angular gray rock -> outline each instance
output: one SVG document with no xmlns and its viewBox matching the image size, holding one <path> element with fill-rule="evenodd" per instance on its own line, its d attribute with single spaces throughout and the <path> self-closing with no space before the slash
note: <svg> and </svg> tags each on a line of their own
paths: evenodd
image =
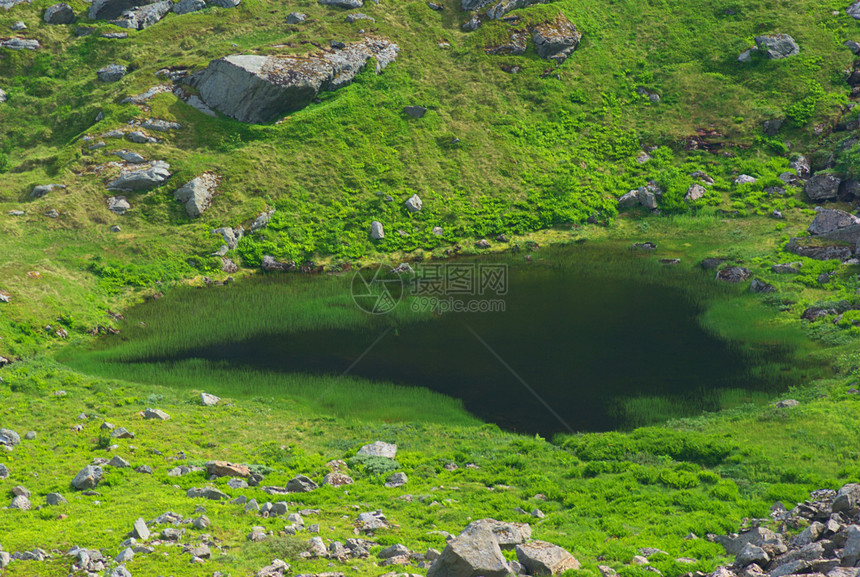
<svg viewBox="0 0 860 577">
<path fill-rule="evenodd" d="M 131 10 L 138 8 L 146 4 L 146 0 L 93 0 L 89 10 L 89 18 L 96 20 L 104 20 L 117 18 L 125 12 Z"/>
<path fill-rule="evenodd" d="M 204 406 L 213 406 L 217 405 L 220 401 L 220 397 L 215 396 L 204 392 L 205 393 L 201 393 L 201 404 Z"/>
<path fill-rule="evenodd" d="M 582 35 L 576 28 L 563 14 L 559 13 L 554 21 L 542 23 L 535 26 L 533 30 L 533 38 L 538 54 L 541 58 L 553 60 L 559 64 L 565 61 L 577 48 Z"/>
<path fill-rule="evenodd" d="M 397 445 L 378 441 L 363 446 L 357 451 L 357 456 L 382 457 L 393 459 L 396 457 L 397 449 Z"/>
<path fill-rule="evenodd" d="M 844 211 L 832 209 L 823 209 L 818 211 L 815 218 L 808 228 L 808 232 L 812 235 L 822 235 L 834 232 L 840 229 L 853 226 L 860 224 L 860 218 Z"/>
<path fill-rule="evenodd" d="M 4 445 L 8 447 L 13 447 L 20 444 L 20 435 L 16 432 L 10 429 L 0 428 L 0 445 Z"/>
<path fill-rule="evenodd" d="M 310 492 L 318 489 L 318 485 L 311 479 L 303 475 L 298 475 L 286 483 L 286 490 L 289 492 Z"/>
<path fill-rule="evenodd" d="M 635 190 L 632 190 L 622 196 L 618 200 L 618 208 L 623 209 L 632 208 L 640 205 L 639 196 L 639 189 Z"/>
<path fill-rule="evenodd" d="M 74 488 L 79 490 L 92 489 L 96 487 L 103 478 L 103 471 L 101 467 L 88 465 L 77 474 L 71 483 Z"/>
<path fill-rule="evenodd" d="M 307 19 L 307 15 L 303 13 L 299 12 L 291 12 L 286 19 L 286 23 L 289 25 L 293 25 L 298 24 L 303 22 Z"/>
<path fill-rule="evenodd" d="M 108 184 L 107 189 L 113 190 L 147 191 L 157 187 L 163 184 L 170 178 L 171 174 L 169 171 L 170 165 L 162 161 L 155 161 L 147 168 L 126 172 Z"/>
<path fill-rule="evenodd" d="M 114 151 L 113 154 L 119 157 L 123 160 L 127 162 L 135 164 L 139 164 L 145 162 L 145 158 L 141 155 L 135 152 L 122 149 L 123 150 Z"/>
<path fill-rule="evenodd" d="M 185 184 L 174 193 L 174 197 L 185 205 L 185 209 L 188 216 L 192 218 L 198 218 L 210 205 L 218 184 L 218 176 L 212 173 L 204 173 Z"/>
<path fill-rule="evenodd" d="M 16 509 L 24 511 L 31 509 L 31 504 L 29 498 L 23 495 L 18 495 L 13 498 L 9 507 L 11 509 Z"/>
<path fill-rule="evenodd" d="M 579 562 L 566 550 L 556 545 L 542 541 L 534 541 L 515 546 L 518 561 L 522 564 L 528 574 L 535 577 L 555 575 L 568 570 L 576 570 L 580 568 Z"/>
<path fill-rule="evenodd" d="M 353 484 L 353 479 L 347 475 L 341 472 L 336 470 L 325 475 L 322 482 L 325 485 L 329 485 L 334 487 L 338 487 Z"/>
<path fill-rule="evenodd" d="M 71 6 L 65 3 L 59 3 L 51 6 L 47 9 L 43 17 L 46 23 L 55 25 L 70 24 L 74 23 L 76 19 L 74 12 Z"/>
<path fill-rule="evenodd" d="M 408 478 L 406 474 L 402 472 L 397 472 L 392 474 L 387 478 L 385 483 L 385 487 L 390 488 L 397 488 L 407 484 Z"/>
<path fill-rule="evenodd" d="M 706 194 L 707 190 L 700 184 L 696 183 L 691 185 L 687 192 L 684 199 L 688 202 L 693 202 L 702 198 Z"/>
<path fill-rule="evenodd" d="M 206 4 L 205 0 L 181 0 L 173 5 L 173 12 L 179 15 L 195 12 L 206 8 Z"/>
<path fill-rule="evenodd" d="M 784 34 L 768 35 L 756 36 L 754 40 L 759 50 L 763 52 L 769 59 L 780 59 L 796 55 L 800 52 L 800 48 L 791 36 Z"/>
<path fill-rule="evenodd" d="M 289 112 L 306 107 L 321 91 L 332 91 L 349 84 L 370 58 L 375 58 L 377 75 L 397 57 L 398 45 L 384 39 L 366 38 L 331 53 L 319 53 L 308 56 L 289 56 L 233 55 L 211 61 L 207 68 L 189 77 L 187 82 L 198 90 L 206 105 L 242 122 L 257 123 L 271 122 Z"/>
<path fill-rule="evenodd" d="M 108 83 L 116 82 L 120 80 L 126 75 L 127 71 L 126 65 L 112 64 L 104 67 L 98 70 L 97 73 L 98 78 L 102 81 Z"/>
<path fill-rule="evenodd" d="M 746 543 L 741 551 L 737 554 L 735 562 L 735 567 L 739 568 L 743 568 L 754 563 L 760 566 L 765 566 L 770 561 L 770 557 L 762 548 L 757 546 L 752 543 Z"/>
<path fill-rule="evenodd" d="M 18 31 L 22 30 L 27 29 L 27 28 L 26 24 L 22 21 L 18 20 L 13 23 L 10 28 L 14 31 Z"/>
<path fill-rule="evenodd" d="M 833 174 L 825 173 L 817 173 L 809 178 L 806 183 L 804 189 L 808 198 L 813 201 L 833 200 L 837 198 L 840 184 L 841 181 L 839 177 Z"/>
<path fill-rule="evenodd" d="M 229 499 L 228 495 L 215 488 L 208 487 L 206 488 L 192 488 L 187 491 L 186 495 L 190 498 L 204 498 L 212 500 L 218 500 Z"/>
<path fill-rule="evenodd" d="M 112 196 L 107 199 L 108 209 L 112 212 L 119 215 L 123 215 L 131 208 L 130 204 L 124 196 Z"/>
<path fill-rule="evenodd" d="M 240 0 L 209 0 L 209 3 L 213 6 L 224 8 L 234 8 L 240 5 Z"/>
<path fill-rule="evenodd" d="M 849 511 L 860 506 L 860 483 L 849 483 L 840 488 L 836 495 L 831 508 L 834 513 Z"/>
<path fill-rule="evenodd" d="M 159 409 L 147 408 L 144 412 L 144 419 L 165 421 L 170 420 L 171 416 L 164 411 Z"/>
<path fill-rule="evenodd" d="M 738 283 L 748 279 L 752 273 L 748 268 L 734 266 L 722 269 L 716 274 L 716 279 L 732 283 Z"/>
<path fill-rule="evenodd" d="M 772 285 L 766 282 L 756 278 L 752 280 L 750 287 L 750 291 L 756 293 L 771 293 L 776 291 L 776 288 Z"/>
<path fill-rule="evenodd" d="M 362 13 L 351 13 L 346 16 L 346 23 L 354 23 L 358 21 L 365 20 L 375 22 L 375 18 Z"/>
<path fill-rule="evenodd" d="M 134 523 L 131 534 L 133 538 L 145 541 L 149 539 L 151 533 L 146 523 L 143 518 L 138 518 Z"/>
<path fill-rule="evenodd" d="M 423 202 L 417 194 L 415 194 L 405 201 L 404 205 L 410 213 L 419 212 L 423 206 Z"/>
<path fill-rule="evenodd" d="M 153 118 L 149 118 L 141 124 L 141 128 L 164 132 L 172 130 L 182 129 L 182 125 L 176 122 L 168 121 L 161 119 Z"/>
<path fill-rule="evenodd" d="M 465 531 L 448 543 L 445 549 L 428 570 L 427 577 L 506 577 L 511 571 L 503 554 L 491 531 L 484 527 L 480 527 L 468 532 Z"/>
<path fill-rule="evenodd" d="M 61 494 L 57 493 L 48 493 L 46 496 L 46 501 L 47 505 L 52 506 L 57 506 L 68 503 L 67 501 Z"/>
<path fill-rule="evenodd" d="M 371 227 L 370 234 L 371 238 L 377 240 L 385 238 L 384 229 L 382 223 L 378 221 L 374 221 L 371 223 Z"/>
<path fill-rule="evenodd" d="M 406 115 L 411 117 L 417 119 L 423 118 L 427 111 L 426 107 L 420 106 L 406 106 L 402 109 Z"/>
<path fill-rule="evenodd" d="M 518 545 L 525 543 L 531 538 L 532 530 L 529 524 L 525 523 L 512 523 L 495 520 L 496 519 L 487 518 L 471 522 L 463 531 L 463 533 L 469 533 L 483 529 L 490 531 L 498 545 L 504 549 L 511 549 Z"/>
<path fill-rule="evenodd" d="M 39 198 L 44 196 L 56 189 L 66 189 L 66 185 L 56 184 L 48 184 L 46 185 L 38 185 L 34 187 L 30 194 L 31 198 Z"/>
<path fill-rule="evenodd" d="M 165 15 L 171 11 L 173 4 L 170 0 L 163 0 L 124 12 L 117 18 L 111 21 L 111 23 L 120 27 L 130 29 L 142 30 L 160 21 Z"/>
</svg>

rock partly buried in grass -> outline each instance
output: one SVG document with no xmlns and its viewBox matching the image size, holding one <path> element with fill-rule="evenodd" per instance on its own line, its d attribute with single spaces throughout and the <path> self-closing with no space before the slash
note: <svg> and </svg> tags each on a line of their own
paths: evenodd
<svg viewBox="0 0 860 577">
<path fill-rule="evenodd" d="M 316 482 L 304 475 L 298 475 L 286 483 L 286 490 L 289 492 L 310 492 L 315 490 L 319 487 Z"/>
<path fill-rule="evenodd" d="M 566 550 L 556 545 L 542 541 L 535 541 L 516 546 L 516 557 L 526 570 L 527 574 L 535 577 L 542 576 L 556 575 L 568 570 L 576 570 L 580 568 L 578 560 Z"/>
<path fill-rule="evenodd" d="M 733 267 L 727 267 L 717 272 L 716 279 L 726 282 L 737 283 L 747 280 L 751 276 L 752 271 L 744 267 L 731 266 Z"/>
<path fill-rule="evenodd" d="M 527 49 L 528 35 L 527 31 L 517 30 L 513 30 L 508 35 L 506 39 L 486 47 L 485 52 L 491 55 L 521 55 L 525 53 Z"/>
<path fill-rule="evenodd" d="M 704 197 L 707 191 L 703 185 L 696 183 L 690 186 L 684 198 L 688 202 L 693 202 L 700 199 Z"/>
<path fill-rule="evenodd" d="M 357 451 L 357 456 L 378 457 L 382 457 L 391 459 L 395 459 L 397 452 L 397 445 L 378 441 L 363 446 Z"/>
<path fill-rule="evenodd" d="M 209 207 L 216 190 L 219 180 L 216 174 L 207 172 L 193 179 L 174 192 L 174 197 L 185 205 L 185 209 L 188 216 L 192 218 L 198 218 Z"/>
<path fill-rule="evenodd" d="M 146 523 L 143 518 L 139 518 L 134 522 L 132 530 L 130 534 L 133 538 L 143 541 L 145 541 L 149 539 L 151 533 Z"/>
<path fill-rule="evenodd" d="M 264 255 L 261 261 L 261 268 L 265 271 L 269 272 L 282 271 L 282 272 L 293 271 L 297 270 L 297 264 L 293 261 L 282 262 L 269 255 Z"/>
<path fill-rule="evenodd" d="M 808 198 L 814 202 L 828 200 L 835 200 L 838 196 L 839 188 L 841 180 L 838 176 L 828 173 L 817 173 L 806 181 L 804 189 Z"/>
<path fill-rule="evenodd" d="M 28 497 L 23 495 L 18 495 L 13 498 L 9 507 L 11 509 L 16 509 L 24 511 L 31 509 L 31 505 L 30 501 Z"/>
<path fill-rule="evenodd" d="M 342 8 L 347 9 L 354 9 L 363 7 L 363 0 L 318 0 L 318 4 L 325 6 L 330 6 Z"/>
<path fill-rule="evenodd" d="M 339 487 L 353 484 L 353 479 L 347 475 L 339 471 L 335 470 L 325 475 L 322 482 L 325 485 L 329 485 L 333 487 Z"/>
<path fill-rule="evenodd" d="M 103 19 L 112 19 L 117 18 L 125 12 L 131 10 L 138 8 L 146 4 L 146 0 L 94 0 L 91 5 L 89 11 L 89 18 L 94 20 Z"/>
<path fill-rule="evenodd" d="M 116 82 L 122 79 L 127 74 L 127 67 L 119 64 L 110 64 L 98 70 L 97 73 L 98 78 L 103 82 L 110 83 Z"/>
<path fill-rule="evenodd" d="M 465 530 L 457 537 L 450 542 L 440 556 L 429 569 L 426 577 L 506 577 L 512 572 L 492 532 L 484 527 L 476 527 L 471 530 Z"/>
<path fill-rule="evenodd" d="M 752 280 L 750 287 L 751 292 L 756 293 L 771 293 L 776 291 L 776 288 L 772 285 L 758 278 Z"/>
<path fill-rule="evenodd" d="M 46 496 L 46 504 L 50 506 L 57 506 L 69 503 L 61 494 L 57 493 L 48 493 Z"/>
<path fill-rule="evenodd" d="M 390 488 L 397 488 L 406 485 L 408 481 L 408 478 L 406 474 L 402 472 L 396 472 L 391 475 L 387 478 L 385 483 L 385 487 Z"/>
<path fill-rule="evenodd" d="M 0 41 L 0 45 L 1 47 L 13 50 L 36 50 L 41 47 L 40 43 L 34 39 L 25 39 L 16 37 Z"/>
<path fill-rule="evenodd" d="M 88 465 L 78 473 L 72 481 L 72 485 L 75 489 L 80 490 L 92 489 L 98 486 L 103 477 L 103 471 L 101 467 L 97 466 Z"/>
<path fill-rule="evenodd" d="M 538 54 L 541 58 L 553 60 L 559 64 L 563 62 L 576 50 L 581 38 L 581 34 L 576 27 L 560 12 L 554 21 L 542 23 L 535 26 L 533 30 L 533 40 L 536 46 Z"/>
<path fill-rule="evenodd" d="M 58 25 L 75 23 L 76 18 L 74 12 L 71 6 L 65 3 L 59 3 L 51 6 L 47 9 L 44 15 L 44 20 L 47 24 Z"/>
<path fill-rule="evenodd" d="M 792 399 L 785 399 L 787 400 L 782 400 L 775 403 L 775 407 L 780 408 L 789 408 L 794 407 L 799 405 L 799 401 Z"/>
<path fill-rule="evenodd" d="M 220 397 L 206 393 L 201 393 L 200 399 L 203 406 L 213 406 L 217 405 L 220 401 Z"/>
<path fill-rule="evenodd" d="M 165 421 L 170 420 L 170 416 L 164 411 L 159 409 L 147 408 L 143 414 L 144 418 L 150 420 L 158 420 Z"/>
<path fill-rule="evenodd" d="M 47 184 L 45 185 L 38 185 L 34 187 L 30 194 L 31 198 L 39 198 L 44 196 L 56 189 L 66 189 L 66 186 L 61 184 Z"/>
<path fill-rule="evenodd" d="M 529 524 L 525 523 L 510 523 L 488 518 L 472 522 L 463 531 L 463 533 L 472 532 L 482 528 L 488 530 L 494 537 L 499 546 L 504 549 L 511 549 L 518 545 L 526 542 L 531 538 L 532 530 Z"/>
<path fill-rule="evenodd" d="M 192 488 L 187 491 L 187 497 L 192 498 L 203 498 L 213 500 L 220 500 L 229 499 L 228 495 L 215 488 L 208 487 L 206 488 Z"/>
<path fill-rule="evenodd" d="M 373 221 L 371 224 L 370 235 L 372 239 L 377 240 L 383 239 L 385 237 L 384 228 L 381 222 L 377 221 Z"/>
<path fill-rule="evenodd" d="M 162 161 L 154 161 L 148 168 L 127 172 L 110 182 L 106 187 L 111 190 L 147 191 L 162 185 L 170 178 L 171 174 L 169 171 L 170 165 Z"/>
<path fill-rule="evenodd" d="M 205 464 L 207 473 L 210 477 L 214 476 L 215 477 L 241 477 L 246 478 L 251 476 L 251 471 L 249 467 L 245 465 L 232 463 L 225 461 L 210 461 Z"/>
<path fill-rule="evenodd" d="M 375 511 L 373 512 L 367 512 L 359 514 L 357 518 L 356 525 L 359 530 L 367 532 L 389 527 L 386 516 L 380 511 Z"/>
<path fill-rule="evenodd" d="M 135 434 L 131 432 L 124 427 L 119 427 L 111 431 L 110 437 L 114 438 L 127 439 L 131 439 L 135 438 Z"/>
<path fill-rule="evenodd" d="M 131 208 L 130 204 L 124 196 L 112 196 L 107 199 L 108 210 L 118 215 L 123 215 Z"/>
<path fill-rule="evenodd" d="M 786 34 L 774 34 L 768 35 L 756 36 L 754 40 L 759 50 L 769 59 L 781 59 L 799 54 L 800 48 L 792 37 Z"/>
<path fill-rule="evenodd" d="M 8 468 L 5 464 L 0 464 L 0 479 L 5 479 L 9 478 L 10 474 L 10 472 Z"/>
<path fill-rule="evenodd" d="M 809 237 L 805 238 L 792 238 L 786 246 L 784 250 L 797 255 L 816 260 L 839 260 L 843 262 L 852 258 L 856 249 L 856 244 L 850 247 L 847 243 L 835 242 L 830 243 L 828 237 Z"/>
<path fill-rule="evenodd" d="M 5 447 L 10 448 L 20 444 L 20 435 L 16 432 L 10 429 L 0 428 L 0 445 L 4 445 Z"/>
<path fill-rule="evenodd" d="M 200 97 L 208 106 L 242 122 L 255 123 L 271 122 L 287 113 L 306 107 L 321 91 L 332 91 L 349 84 L 370 58 L 375 58 L 377 75 L 396 58 L 399 49 L 396 44 L 382 38 L 366 38 L 338 50 L 321 52 L 307 56 L 289 56 L 233 55 L 211 61 L 207 68 L 189 77 L 186 82 L 199 91 Z"/>
<path fill-rule="evenodd" d="M 303 22 L 307 19 L 307 15 L 303 13 L 297 12 L 291 12 L 286 19 L 286 23 L 289 25 L 293 25 L 298 24 Z"/>
</svg>

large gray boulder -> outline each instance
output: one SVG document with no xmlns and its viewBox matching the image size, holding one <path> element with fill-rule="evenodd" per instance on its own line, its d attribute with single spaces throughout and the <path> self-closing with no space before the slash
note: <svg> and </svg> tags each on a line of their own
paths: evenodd
<svg viewBox="0 0 860 577">
<path fill-rule="evenodd" d="M 58 25 L 75 23 L 76 18 L 74 12 L 71 6 L 65 3 L 59 3 L 51 6 L 47 9 L 43 17 L 45 22 L 48 24 Z"/>
<path fill-rule="evenodd" d="M 173 4 L 170 0 L 164 0 L 150 4 L 131 10 L 125 12 L 110 22 L 113 24 L 123 28 L 141 30 L 153 25 L 162 19 L 165 15 L 171 11 Z"/>
<path fill-rule="evenodd" d="M 503 549 L 511 549 L 517 546 L 525 543 L 531 538 L 532 532 L 531 526 L 526 523 L 515 523 L 499 521 L 491 518 L 487 518 L 472 522 L 464 529 L 462 533 L 472 533 L 479 530 L 486 529 L 492 534 L 496 542 Z"/>
<path fill-rule="evenodd" d="M 163 184 L 170 178 L 171 174 L 169 171 L 170 165 L 162 161 L 155 161 L 147 168 L 124 173 L 106 186 L 110 190 L 148 191 L 155 188 Z"/>
<path fill-rule="evenodd" d="M 860 20 L 860 1 L 851 4 L 846 10 L 847 14 L 855 19 Z"/>
<path fill-rule="evenodd" d="M 101 467 L 88 465 L 78 473 L 72 481 L 72 485 L 75 489 L 82 490 L 95 488 L 103 478 L 103 471 Z"/>
<path fill-rule="evenodd" d="M 512 572 L 492 532 L 484 527 L 477 527 L 472 530 L 464 532 L 450 542 L 442 553 L 429 569 L 426 577 L 505 577 Z"/>
<path fill-rule="evenodd" d="M 127 11 L 136 9 L 146 4 L 148 0 L 93 0 L 89 10 L 89 19 L 99 19 L 104 20 L 117 18 Z"/>
<path fill-rule="evenodd" d="M 188 83 L 199 91 L 200 96 L 206 105 L 242 122 L 261 123 L 273 121 L 287 113 L 306 107 L 321 91 L 332 91 L 349 84 L 370 58 L 375 58 L 377 75 L 397 57 L 398 45 L 384 39 L 366 38 L 339 50 L 307 56 L 291 56 L 233 55 L 211 61 L 208 67 L 188 78 Z"/>
<path fill-rule="evenodd" d="M 791 36 L 784 34 L 768 35 L 756 36 L 754 40 L 759 50 L 763 52 L 769 59 L 780 59 L 796 55 L 800 52 L 800 48 Z"/>
<path fill-rule="evenodd" d="M 856 483 L 850 483 L 843 486 L 837 493 L 831 508 L 834 513 L 845 511 L 847 512 L 860 506 L 860 484 Z"/>
<path fill-rule="evenodd" d="M 808 198 L 813 202 L 828 200 L 833 200 L 837 198 L 841 181 L 839 177 L 833 174 L 827 173 L 817 173 L 808 179 L 805 185 L 805 191 Z"/>
<path fill-rule="evenodd" d="M 860 218 L 843 211 L 832 209 L 824 209 L 819 210 L 815 218 L 808 228 L 808 232 L 812 235 L 824 235 L 848 227 L 855 225 L 860 224 Z"/>
<path fill-rule="evenodd" d="M 198 218 L 210 205 L 218 184 L 218 179 L 216 175 L 212 173 L 204 173 L 185 184 L 174 193 L 175 198 L 180 202 L 184 203 L 187 215 L 192 218 Z"/>
<path fill-rule="evenodd" d="M 581 34 L 576 28 L 563 14 L 559 13 L 554 21 L 541 23 L 535 26 L 533 30 L 533 38 L 538 54 L 541 58 L 553 60 L 559 64 L 563 62 L 576 50 L 581 38 Z"/>
<path fill-rule="evenodd" d="M 568 570 L 576 570 L 580 568 L 578 560 L 566 550 L 556 545 L 542 541 L 534 541 L 516 546 L 517 559 L 526 570 L 528 575 L 537 577 L 555 575 Z"/>
</svg>

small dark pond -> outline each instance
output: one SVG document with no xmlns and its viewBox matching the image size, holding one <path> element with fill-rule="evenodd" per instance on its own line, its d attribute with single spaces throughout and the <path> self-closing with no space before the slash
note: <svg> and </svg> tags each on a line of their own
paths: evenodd
<svg viewBox="0 0 860 577">
<path fill-rule="evenodd" d="M 524 267 L 512 269 L 503 312 L 452 313 L 394 327 L 381 321 L 359 330 L 325 330 L 263 335 L 240 342 L 225 343 L 183 352 L 179 358 L 203 358 L 239 367 L 317 374 L 339 374 L 348 370 L 351 375 L 405 385 L 425 387 L 461 399 L 470 412 L 505 429 L 550 436 L 555 432 L 612 430 L 649 420 L 649 415 L 634 415 L 619 409 L 622 401 L 644 397 L 662 397 L 675 414 L 692 415 L 719 408 L 720 391 L 732 389 L 774 393 L 794 383 L 795 375 L 777 364 L 792 357 L 790 348 L 773 345 L 753 355 L 706 332 L 697 321 L 700 311 L 681 289 L 654 284 L 647 279 L 609 277 L 562 267 Z M 685 272 L 704 286 L 714 281 L 694 271 Z M 366 399 L 366 403 L 385 403 L 385 399 Z M 649 412 L 647 403 L 637 410 Z"/>
</svg>

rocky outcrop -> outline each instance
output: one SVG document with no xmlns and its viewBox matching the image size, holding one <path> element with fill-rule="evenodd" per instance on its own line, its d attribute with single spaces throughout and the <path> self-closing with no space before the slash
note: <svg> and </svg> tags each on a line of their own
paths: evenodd
<svg viewBox="0 0 860 577">
<path fill-rule="evenodd" d="M 747 280 L 752 275 L 752 271 L 744 267 L 732 266 L 719 270 L 716 276 L 716 279 L 732 283 L 738 283 Z"/>
<path fill-rule="evenodd" d="M 559 64 L 563 63 L 576 49 L 582 36 L 576 27 L 560 12 L 554 21 L 539 24 L 532 29 L 533 38 L 538 54 L 541 58 L 553 60 Z"/>
<path fill-rule="evenodd" d="M 100 80 L 107 83 L 117 82 L 125 76 L 128 70 L 125 65 L 112 64 L 102 68 L 97 71 L 97 75 Z"/>
<path fill-rule="evenodd" d="M 860 222 L 860 218 L 840 210 L 830 209 L 821 209 L 817 213 L 815 218 L 808 228 L 808 232 L 812 235 L 826 235 L 843 229 L 857 226 Z"/>
<path fill-rule="evenodd" d="M 205 0 L 181 0 L 174 4 L 172 9 L 175 14 L 180 15 L 195 12 L 203 9 L 207 6 Z"/>
<path fill-rule="evenodd" d="M 107 185 L 107 189 L 114 190 L 143 191 L 147 191 L 157 187 L 163 184 L 170 178 L 171 174 L 169 171 L 170 165 L 162 161 L 154 161 L 149 168 L 142 169 L 124 173 Z"/>
<path fill-rule="evenodd" d="M 488 19 L 496 20 L 501 18 L 508 13 L 514 10 L 537 4 L 545 3 L 549 0 L 461 0 L 461 6 L 464 11 L 483 11 Z"/>
<path fill-rule="evenodd" d="M 527 49 L 528 35 L 527 31 L 518 30 L 513 30 L 505 41 L 485 48 L 486 53 L 492 55 L 523 55 Z"/>
<path fill-rule="evenodd" d="M 791 36 L 783 34 L 768 35 L 756 36 L 754 40 L 758 49 L 769 59 L 780 59 L 796 55 L 800 52 L 800 48 Z"/>
<path fill-rule="evenodd" d="M 0 41 L 0 45 L 1 47 L 13 50 L 38 50 L 41 46 L 38 40 L 15 37 Z"/>
<path fill-rule="evenodd" d="M 187 215 L 192 218 L 198 218 L 210 205 L 219 181 L 217 175 L 210 173 L 206 173 L 193 179 L 174 192 L 174 197 L 179 201 L 184 203 Z"/>
<path fill-rule="evenodd" d="M 168 0 L 161 1 L 146 5 L 136 9 L 127 11 L 121 14 L 118 18 L 111 21 L 111 24 L 124 28 L 141 30 L 153 25 L 162 19 L 166 14 L 170 12 L 173 6 L 172 2 Z"/>
<path fill-rule="evenodd" d="M 371 57 L 376 59 L 376 72 L 380 73 L 388 64 L 395 60 L 399 49 L 397 45 L 387 40 L 378 38 L 366 38 L 358 42 L 346 45 L 343 49 L 322 52 L 308 56 L 288 56 L 234 55 L 211 61 L 207 68 L 189 77 L 187 83 L 197 89 L 206 105 L 242 122 L 257 123 L 271 122 L 287 113 L 306 107 L 321 91 L 332 91 L 349 84 Z"/>
<path fill-rule="evenodd" d="M 785 248 L 785 251 L 816 260 L 836 260 L 845 261 L 853 257 L 855 248 L 843 243 L 838 244 L 831 242 L 823 242 L 821 238 L 815 237 L 811 239 L 796 238 L 791 239 Z"/>
<path fill-rule="evenodd" d="M 471 530 L 466 530 L 450 542 L 440 556 L 429 569 L 426 577 L 506 577 L 511 571 L 503 554 L 491 531 L 485 527 L 477 527 Z"/>
</svg>

